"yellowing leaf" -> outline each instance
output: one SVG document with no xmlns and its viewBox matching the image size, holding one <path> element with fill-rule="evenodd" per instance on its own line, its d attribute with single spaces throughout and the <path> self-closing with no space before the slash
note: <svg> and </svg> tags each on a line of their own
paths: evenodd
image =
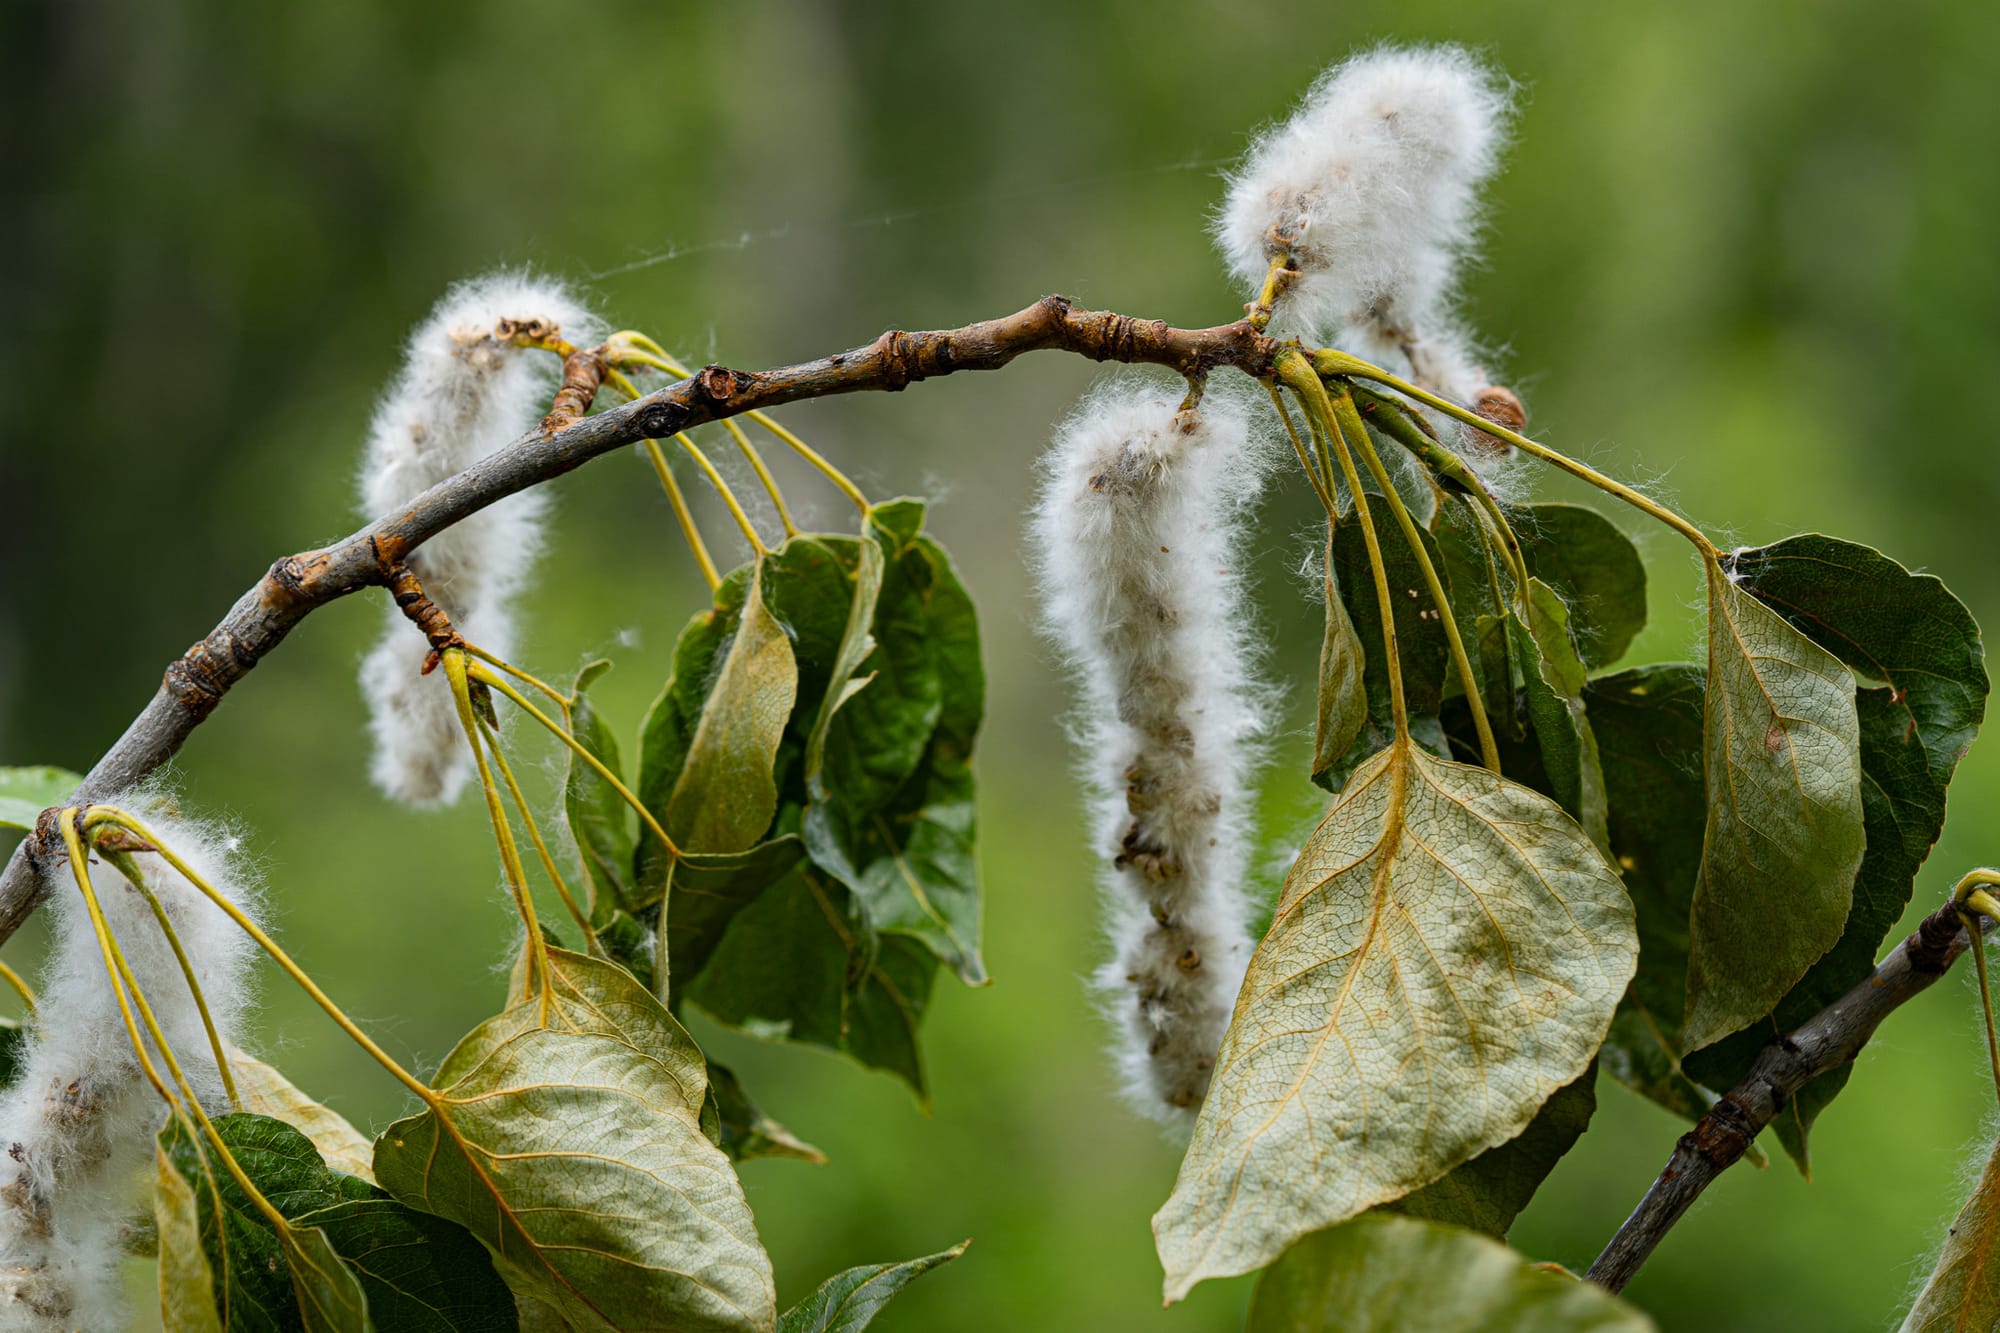
<svg viewBox="0 0 2000 1333">
<path fill-rule="evenodd" d="M 1684 1050 L 1695 1051 L 1763 1018 L 1843 933 L 1864 848 L 1858 720 L 1853 679 L 1845 665 L 1709 566 L 1708 685 L 1704 742 L 1708 809 L 1701 872 L 1691 908 Z"/>
<path fill-rule="evenodd" d="M 245 1111 L 283 1121 L 307 1136 L 330 1168 L 372 1183 L 373 1144 L 342 1116 L 304 1094 L 273 1067 L 230 1046 L 226 1052 Z"/>
<path fill-rule="evenodd" d="M 1455 1227 L 1373 1213 L 1300 1240 L 1260 1278 L 1252 1302 L 1245 1333 L 1434 1333 L 1438 1330 L 1481 1330 L 1497 1333 L 1652 1333 L 1654 1325 L 1646 1316 L 1595 1285 L 1537 1268 L 1500 1243 Z"/>
<path fill-rule="evenodd" d="M 1974 1190 L 1953 1221 L 1945 1245 L 1934 1270 L 1901 1327 L 1901 1333 L 1958 1333 L 1962 1330 L 1990 1330 L 2000 1326 L 2000 1142 L 1996 1145 Z"/>
<path fill-rule="evenodd" d="M 1170 1300 L 1181 1298 L 1197 1281 L 1260 1269 L 1297 1238 L 1425 1186 L 1460 1164 L 1522 1132 L 1551 1094 L 1580 1075 L 1594 1056 L 1635 966 L 1636 940 L 1632 908 L 1618 877 L 1576 823 L 1548 798 L 1485 770 L 1433 757 L 1402 741 L 1358 768 L 1295 862 L 1266 938 L 1254 955 L 1173 1195 L 1153 1220 Z"/>
<path fill-rule="evenodd" d="M 180 1174 L 163 1149 L 156 1145 L 156 1168 L 153 1207 L 160 1245 L 158 1275 L 162 1322 L 165 1333 L 222 1333 L 222 1324 L 216 1307 L 214 1276 L 202 1244 L 199 1215 L 192 1184 Z"/>
<path fill-rule="evenodd" d="M 490 1246 L 514 1289 L 552 1306 L 578 1330 L 773 1330 L 777 1318 L 771 1269 L 734 1170 L 700 1127 L 707 1082 L 703 1056 L 687 1033 L 645 988 L 613 963 L 551 949 L 552 1001 L 532 994 L 476 1028 L 447 1057 L 433 1082 L 438 1098 L 429 1108 L 388 1128 L 376 1145 L 375 1166 L 381 1185 L 402 1202 L 457 1222 Z"/>
<path fill-rule="evenodd" d="M 732 641 L 722 657 L 688 745 L 685 762 L 666 802 L 662 824 L 683 851 L 704 853 L 738 853 L 756 844 L 768 829 L 778 801 L 774 763 L 797 692 L 798 671 L 790 639 L 765 604 L 759 573 L 754 571 L 747 582 L 743 610 Z"/>
</svg>

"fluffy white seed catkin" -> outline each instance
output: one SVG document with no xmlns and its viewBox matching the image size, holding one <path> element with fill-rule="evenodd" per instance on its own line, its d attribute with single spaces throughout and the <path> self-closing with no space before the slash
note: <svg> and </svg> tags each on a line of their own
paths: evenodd
<svg viewBox="0 0 2000 1333">
<path fill-rule="evenodd" d="M 385 514 L 517 438 L 545 413 L 560 371 L 553 356 L 512 342 L 513 329 L 557 335 L 580 347 L 598 340 L 599 323 L 561 284 L 528 275 L 501 272 L 454 286 L 408 340 L 405 364 L 375 412 L 360 480 L 362 509 L 370 519 Z M 392 798 L 415 805 L 447 804 L 457 796 L 470 773 L 471 757 L 460 736 L 451 694 L 442 673 L 420 674 L 429 650 L 421 634 L 392 607 L 383 637 L 363 662 L 360 683 L 370 703 L 374 781 Z M 540 542 L 542 499 L 529 491 L 501 501 L 430 539 L 408 559 L 426 591 L 467 639 L 503 657 L 511 654 L 514 629 L 509 603 L 531 572 Z"/>
<path fill-rule="evenodd" d="M 1459 269 L 1477 237 L 1479 190 L 1496 169 L 1511 112 L 1510 87 L 1461 47 L 1382 48 L 1338 64 L 1322 76 L 1290 119 L 1261 136 L 1232 180 L 1214 232 L 1235 277 L 1250 291 L 1259 289 L 1274 258 L 1289 252 L 1299 272 L 1281 301 L 1280 314 L 1310 336 L 1355 354 L 1511 426 L 1519 424 L 1519 401 L 1491 384 L 1470 337 L 1449 309 Z M 1476 456 L 1500 451 L 1498 442 L 1482 433 L 1464 433 Z"/>
<path fill-rule="evenodd" d="M 1094 788 L 1114 956 L 1097 975 L 1118 1028 L 1117 1057 L 1127 1093 L 1139 1110 L 1170 1123 L 1189 1123 L 1202 1098 L 1248 962 L 1246 784 L 1264 722 L 1265 691 L 1253 680 L 1255 663 L 1235 540 L 1244 510 L 1261 485 L 1265 458 L 1251 446 L 1246 405 L 1213 389 L 1192 419 L 1177 416 L 1179 393 L 1130 381 L 1101 387 L 1061 426 L 1045 461 L 1046 477 L 1033 524 L 1046 619 L 1081 677 L 1086 700 L 1078 725 L 1086 778 Z"/>
<path fill-rule="evenodd" d="M 54 939 L 17 1080 L 0 1095 L 0 1136 L 7 1153 L 0 1165 L 0 1331 L 125 1328 L 118 1268 L 131 1222 L 142 1215 L 155 1135 L 165 1121 L 165 1109 L 134 1055 L 83 897 L 63 866 L 49 884 Z M 227 1111 L 206 1031 L 171 947 L 146 901 L 100 856 L 91 857 L 91 880 L 107 921 L 192 1086 L 211 1112 Z M 253 945 L 238 926 L 154 853 L 137 853 L 133 859 L 162 904 L 193 964 L 219 1033 L 231 1040 L 249 1001 Z M 254 883 L 228 831 L 181 818 L 164 798 L 142 794 L 116 801 L 138 815 L 202 877 L 247 911 L 255 911 Z"/>
</svg>

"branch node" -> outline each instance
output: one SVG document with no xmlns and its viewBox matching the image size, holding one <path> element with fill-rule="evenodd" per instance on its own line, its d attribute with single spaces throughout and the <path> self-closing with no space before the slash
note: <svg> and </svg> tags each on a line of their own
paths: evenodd
<svg viewBox="0 0 2000 1333">
<path fill-rule="evenodd" d="M 564 359 L 562 382 L 541 424 L 544 434 L 553 434 L 575 423 L 589 410 L 604 376 L 606 365 L 602 346 L 573 350 Z"/>
</svg>

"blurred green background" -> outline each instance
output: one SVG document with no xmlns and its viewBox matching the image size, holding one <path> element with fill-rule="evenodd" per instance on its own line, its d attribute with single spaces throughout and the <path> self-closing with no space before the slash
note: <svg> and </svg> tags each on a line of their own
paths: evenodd
<svg viewBox="0 0 2000 1333">
<path fill-rule="evenodd" d="M 351 475 L 369 409 L 408 329 L 453 278 L 526 262 L 581 282 L 613 320 L 646 329 L 686 358 L 761 367 L 865 342 L 885 327 L 952 324 L 1013 310 L 1045 291 L 1191 325 L 1228 320 L 1239 306 L 1202 234 L 1222 166 L 1328 62 L 1377 39 L 1460 40 L 1482 48 L 1524 86 L 1518 144 L 1493 195 L 1491 245 L 1469 285 L 1469 315 L 1497 343 L 1540 437 L 1654 489 L 1719 535 L 1754 543 L 1822 527 L 1943 575 L 1985 623 L 2000 619 L 1991 532 L 2000 489 L 1984 392 L 2000 349 L 1999 7 L 1986 3 L 1205 3 L 579 5 L 535 3 L 201 5 L 172 0 L 71 0 L 4 7 L 0 59 L 11 104 L 0 336 L 0 761 L 89 765 L 152 691 L 162 668 L 276 557 L 353 528 Z M 700 1029 L 773 1113 L 828 1151 L 833 1163 L 752 1162 L 743 1173 L 787 1303 L 834 1269 L 976 1239 L 966 1258 L 908 1291 L 883 1329 L 1232 1329 L 1248 1282 L 1212 1284 L 1163 1313 L 1147 1220 L 1172 1183 L 1176 1151 L 1114 1100 L 1083 978 L 1099 955 L 1094 892 L 1060 720 L 1067 688 L 1036 638 L 1019 540 L 1037 452 L 1096 368 L 1047 355 L 996 374 L 799 407 L 784 417 L 880 495 L 924 492 L 982 607 L 992 685 L 981 767 L 990 989 L 940 980 L 926 1034 L 937 1108 L 926 1117 L 896 1083 L 828 1056 Z M 316 614 L 191 740 L 178 769 L 190 798 L 250 823 L 284 939 L 396 1054 L 427 1066 L 498 1002 L 511 926 L 479 808 L 419 817 L 369 790 L 353 670 L 382 615 L 373 595 Z M 1887 1327 L 1930 1260 L 1992 1108 L 1966 969 L 1894 1018 L 1815 1135 L 1816 1178 L 1739 1168 L 1707 1195 L 1630 1290 L 1668 1329 Z M 628 735 L 664 674 L 671 638 L 702 592 L 643 461 L 619 454 L 558 482 L 553 541 L 526 614 L 529 666 L 556 675 L 601 652 L 620 664 L 598 693 Z M 1514 1231 L 1522 1250 L 1581 1268 L 1642 1193 L 1680 1129 L 1608 1082 L 1595 1125 Z M 1303 775 L 1318 613 L 1294 573 L 1307 544 L 1308 494 L 1288 480 L 1264 511 L 1261 611 L 1292 689 L 1265 805 L 1273 861 L 1309 827 L 1317 802 Z M 404 1107 L 397 1089 L 276 977 L 267 978 L 261 1049 L 358 1122 L 380 1126 Z M 1624 515 L 1653 561 L 1652 622 L 1633 661 L 1699 654 L 1695 570 L 1679 542 Z M 2000 857 L 1981 820 L 2000 797 L 2000 748 L 1980 748 L 1960 770 L 1951 829 L 1918 886 L 1929 906 L 1967 864 Z M 850 523 L 837 498 L 793 468 L 789 490 L 824 524 Z M 523 742 L 544 791 L 553 756 Z M 716 544 L 730 532 L 714 505 L 701 516 Z"/>
</svg>

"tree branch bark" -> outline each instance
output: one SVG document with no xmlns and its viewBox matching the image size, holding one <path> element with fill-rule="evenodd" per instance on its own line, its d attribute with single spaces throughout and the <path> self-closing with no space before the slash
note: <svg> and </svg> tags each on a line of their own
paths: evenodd
<svg viewBox="0 0 2000 1333">
<path fill-rule="evenodd" d="M 215 628 L 168 667 L 159 690 L 70 797 L 71 804 L 105 800 L 142 780 L 170 758 L 231 688 L 313 610 L 366 586 L 383 586 L 409 552 L 440 532 L 509 495 L 546 482 L 612 450 L 647 439 L 667 438 L 701 424 L 805 399 L 872 390 L 898 391 L 915 382 L 964 371 L 998 369 L 1027 351 L 1063 350 L 1099 361 L 1156 364 L 1196 378 L 1221 365 L 1266 378 L 1278 345 L 1244 321 L 1195 331 L 1105 311 L 1080 311 L 1053 294 L 1014 314 L 950 330 L 885 333 L 866 347 L 759 373 L 709 366 L 691 378 L 594 416 L 583 417 L 604 368 L 595 348 L 567 358 L 562 388 L 543 423 L 512 443 L 332 546 L 285 557 L 236 602 Z M 42 829 L 24 839 L 0 874 L 0 943 L 4 943 L 47 895 L 37 865 L 60 853 Z"/>
<path fill-rule="evenodd" d="M 1970 945 L 1954 905 L 1948 901 L 1904 940 L 1866 978 L 1797 1029 L 1768 1043 L 1738 1086 L 1719 1100 L 1692 1130 L 1682 1136 L 1656 1181 L 1586 1274 L 1588 1279 L 1614 1292 L 1622 1290 L 1669 1231 L 1716 1178 L 1744 1155 L 1750 1143 L 1806 1082 L 1852 1061 L 1886 1017 L 1902 1004 L 1932 985 Z"/>
</svg>

